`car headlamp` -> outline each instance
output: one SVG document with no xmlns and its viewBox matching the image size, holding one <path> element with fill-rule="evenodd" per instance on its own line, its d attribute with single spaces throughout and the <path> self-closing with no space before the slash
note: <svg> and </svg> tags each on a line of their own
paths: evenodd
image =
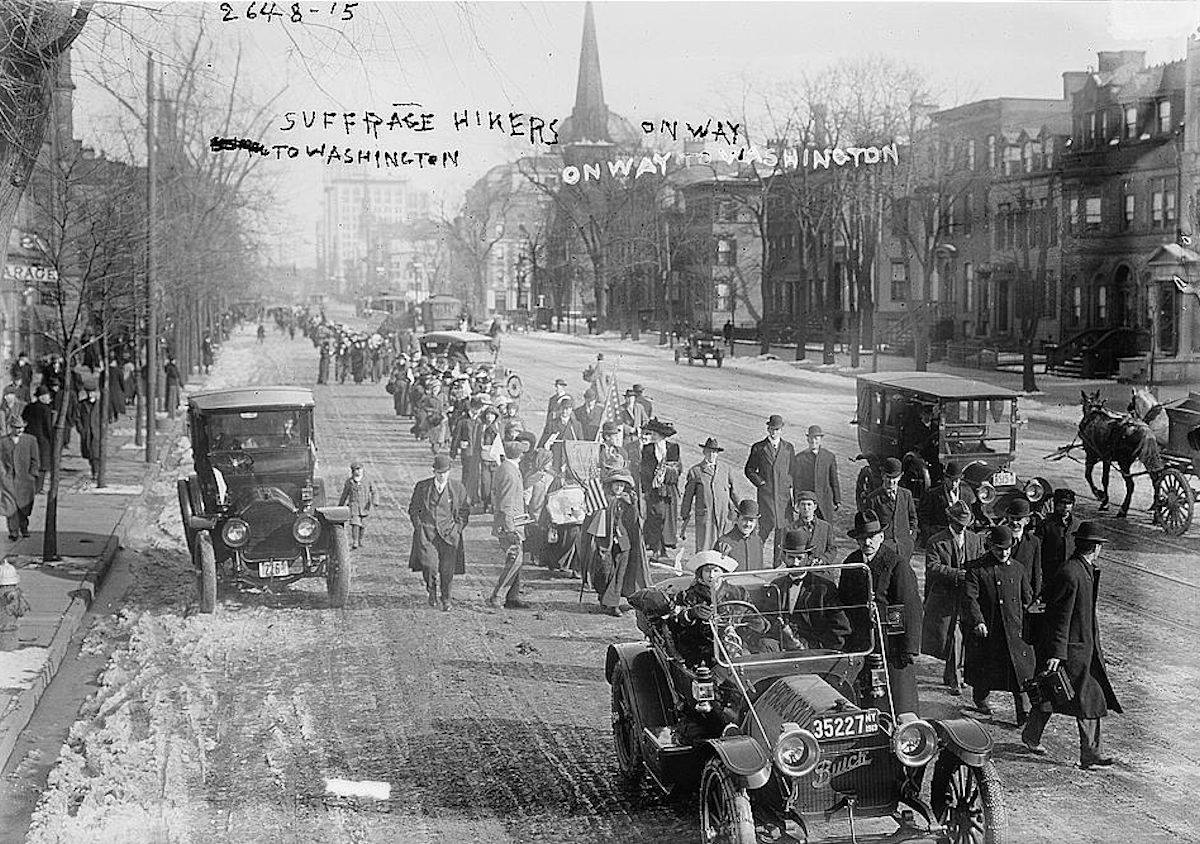
<svg viewBox="0 0 1200 844">
<path fill-rule="evenodd" d="M 243 546 L 247 542 L 249 534 L 249 526 L 243 519 L 234 518 L 227 521 L 222 528 L 221 533 L 222 540 L 227 547 L 236 548 Z"/>
<path fill-rule="evenodd" d="M 903 765 L 910 767 L 922 767 L 933 759 L 938 750 L 938 742 L 935 730 L 927 721 L 916 719 L 899 725 L 895 730 L 892 740 L 893 750 Z"/>
<path fill-rule="evenodd" d="M 1040 478 L 1035 478 L 1027 483 L 1024 488 L 1025 495 L 1031 503 L 1035 505 L 1043 500 L 1046 496 L 1048 491 Z"/>
<path fill-rule="evenodd" d="M 773 758 L 776 766 L 782 774 L 792 777 L 800 777 L 811 773 L 820 762 L 821 750 L 819 743 L 812 733 L 793 724 L 787 724 L 776 743 L 773 753 Z"/>
<path fill-rule="evenodd" d="M 996 500 L 997 494 L 995 488 L 990 482 L 984 481 L 979 486 L 976 494 L 980 502 L 986 505 L 991 503 Z"/>
<path fill-rule="evenodd" d="M 320 534 L 320 523 L 314 516 L 307 514 L 301 514 L 297 518 L 293 526 L 293 537 L 299 542 L 303 544 L 310 544 L 316 541 Z"/>
</svg>

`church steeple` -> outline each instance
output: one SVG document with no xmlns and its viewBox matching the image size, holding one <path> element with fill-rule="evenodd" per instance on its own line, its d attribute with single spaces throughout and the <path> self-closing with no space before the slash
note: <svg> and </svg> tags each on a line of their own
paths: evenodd
<svg viewBox="0 0 1200 844">
<path fill-rule="evenodd" d="M 608 126 L 608 109 L 604 99 L 598 48 L 592 4 L 589 0 L 585 5 L 585 14 L 578 73 L 576 98 L 571 117 L 571 136 L 568 141 L 592 141 L 611 142 Z"/>
</svg>

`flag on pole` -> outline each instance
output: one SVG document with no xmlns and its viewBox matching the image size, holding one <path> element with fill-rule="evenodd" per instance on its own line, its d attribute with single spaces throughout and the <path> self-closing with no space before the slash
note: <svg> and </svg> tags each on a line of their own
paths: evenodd
<svg viewBox="0 0 1200 844">
<path fill-rule="evenodd" d="M 602 482 L 599 477 L 591 477 L 584 486 L 585 509 L 585 513 L 589 516 L 607 507 L 608 499 Z"/>
</svg>

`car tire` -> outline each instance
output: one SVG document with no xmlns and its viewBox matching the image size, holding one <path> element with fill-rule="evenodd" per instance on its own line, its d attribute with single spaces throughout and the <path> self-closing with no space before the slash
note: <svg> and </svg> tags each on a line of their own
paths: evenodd
<svg viewBox="0 0 1200 844">
<path fill-rule="evenodd" d="M 943 750 L 936 761 L 931 782 L 931 806 L 938 821 L 946 826 L 944 841 L 968 840 L 980 844 L 1004 844 L 1006 825 L 1000 776 L 993 763 L 989 761 L 980 766 L 967 765 L 951 752 Z"/>
<path fill-rule="evenodd" d="M 758 844 L 749 796 L 746 789 L 738 787 L 720 759 L 714 755 L 705 765 L 701 778 L 699 799 L 701 841 L 718 841 L 724 844 Z"/>
<path fill-rule="evenodd" d="M 339 609 L 345 606 L 349 593 L 351 577 L 351 563 L 346 526 L 342 524 L 331 525 L 331 552 L 327 564 L 326 582 L 331 608 Z"/>
<path fill-rule="evenodd" d="M 636 789 L 642 784 L 644 776 L 644 762 L 640 739 L 643 727 L 634 703 L 634 696 L 625 666 L 619 664 L 614 668 L 612 677 L 611 708 L 614 747 L 623 786 L 628 789 Z"/>
<path fill-rule="evenodd" d="M 177 480 L 177 492 L 183 531 L 189 554 L 194 560 L 195 550 L 195 541 L 193 533 L 189 527 L 190 518 L 193 514 L 193 510 L 188 485 L 188 480 L 182 478 Z"/>
<path fill-rule="evenodd" d="M 209 614 L 215 612 L 217 587 L 216 564 L 215 554 L 210 532 L 206 530 L 196 532 L 194 543 L 195 548 L 193 558 L 197 572 L 197 579 L 199 595 L 199 609 L 201 613 Z"/>
</svg>

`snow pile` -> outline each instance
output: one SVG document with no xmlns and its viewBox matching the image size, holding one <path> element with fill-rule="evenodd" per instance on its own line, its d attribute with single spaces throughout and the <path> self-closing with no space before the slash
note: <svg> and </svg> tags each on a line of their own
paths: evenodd
<svg viewBox="0 0 1200 844">
<path fill-rule="evenodd" d="M 16 676 L 16 681 L 6 687 L 6 691 L 12 691 L 30 688 L 38 675 L 44 669 L 48 654 L 48 649 L 41 647 L 23 647 L 13 651 L 0 651 L 0 675 L 5 677 Z"/>
</svg>

